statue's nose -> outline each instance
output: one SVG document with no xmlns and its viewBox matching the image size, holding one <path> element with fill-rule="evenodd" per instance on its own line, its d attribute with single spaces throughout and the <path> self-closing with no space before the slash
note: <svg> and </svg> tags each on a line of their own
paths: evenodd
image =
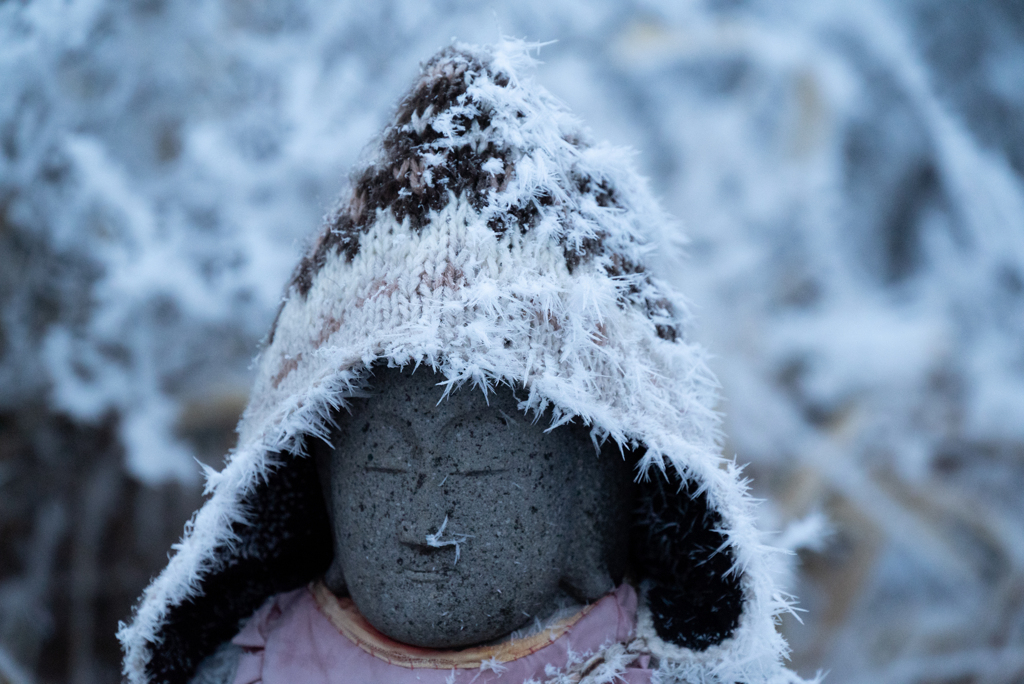
<svg viewBox="0 0 1024 684">
<path fill-rule="evenodd" d="M 398 528 L 398 537 L 400 542 L 405 545 L 425 549 L 430 548 L 427 542 L 427 536 L 430 532 L 429 527 L 429 523 L 421 521 L 413 521 L 406 519 L 400 522 Z"/>
<path fill-rule="evenodd" d="M 434 548 L 428 542 L 427 536 L 438 532 L 449 510 L 443 488 L 437 486 L 436 477 L 431 474 L 420 474 L 412 491 L 406 491 L 407 499 L 402 507 L 404 513 L 398 526 L 398 535 L 400 543 L 422 549 Z"/>
</svg>

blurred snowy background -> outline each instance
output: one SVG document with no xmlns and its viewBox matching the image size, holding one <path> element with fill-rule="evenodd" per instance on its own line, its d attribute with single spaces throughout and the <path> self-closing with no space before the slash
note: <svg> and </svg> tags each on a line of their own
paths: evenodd
<svg viewBox="0 0 1024 684">
<path fill-rule="evenodd" d="M 724 389 L 729 451 L 749 465 L 765 526 L 796 553 L 789 585 L 807 612 L 783 623 L 799 673 L 830 669 L 829 682 L 1024 682 L 1024 3 L 1019 0 L 875 0 L 479 1 L 37 0 L 0 0 L 0 682 L 117 682 L 120 658 L 113 632 L 201 499 L 198 460 L 219 465 L 251 382 L 250 362 L 274 314 L 286 278 L 359 153 L 383 124 L 420 62 L 451 40 L 492 43 L 503 34 L 546 42 L 536 76 L 602 138 L 637 149 L 636 163 L 690 236 L 689 260 L 673 269 L 677 284 L 689 295 Z"/>
</svg>

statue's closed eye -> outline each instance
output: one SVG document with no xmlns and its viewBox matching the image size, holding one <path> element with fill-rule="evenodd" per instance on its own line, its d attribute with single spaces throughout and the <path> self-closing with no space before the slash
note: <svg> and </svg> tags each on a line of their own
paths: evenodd
<svg viewBox="0 0 1024 684">
<path fill-rule="evenodd" d="M 474 477 L 483 476 L 508 472 L 508 468 L 488 468 L 484 469 L 479 469 L 464 471 L 456 471 L 450 474 L 459 476 Z M 398 467 L 374 466 L 365 466 L 366 472 L 376 472 L 390 474 L 407 474 L 413 472 L 412 470 Z"/>
<path fill-rule="evenodd" d="M 376 472 L 392 474 L 406 474 L 412 471 L 400 468 L 379 466 L 366 466 L 365 470 L 369 472 Z"/>
<path fill-rule="evenodd" d="M 453 474 L 470 477 L 481 476 L 504 473 L 508 471 L 508 468 L 488 468 L 484 469 L 479 469 L 464 471 L 458 471 Z"/>
</svg>

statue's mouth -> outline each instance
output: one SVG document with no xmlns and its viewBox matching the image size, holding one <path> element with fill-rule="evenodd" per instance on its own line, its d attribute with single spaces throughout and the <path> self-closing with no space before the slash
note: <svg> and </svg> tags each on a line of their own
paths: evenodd
<svg viewBox="0 0 1024 684">
<path fill-rule="evenodd" d="M 447 580 L 452 574 L 451 570 L 442 570 L 432 569 L 428 570 L 422 569 L 405 569 L 402 574 L 413 581 L 420 582 L 441 582 Z"/>
</svg>

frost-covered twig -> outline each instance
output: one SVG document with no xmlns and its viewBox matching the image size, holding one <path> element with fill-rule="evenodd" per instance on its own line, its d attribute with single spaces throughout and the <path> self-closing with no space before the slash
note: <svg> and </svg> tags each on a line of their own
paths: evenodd
<svg viewBox="0 0 1024 684">
<path fill-rule="evenodd" d="M 446 515 L 442 524 L 436 533 L 426 535 L 426 541 L 428 546 L 436 548 L 447 546 L 455 546 L 455 560 L 453 564 L 457 564 L 460 557 L 460 545 L 472 537 L 472 535 L 460 534 L 453 534 L 450 539 L 441 540 L 441 538 L 448 523 L 448 516 Z"/>
</svg>

